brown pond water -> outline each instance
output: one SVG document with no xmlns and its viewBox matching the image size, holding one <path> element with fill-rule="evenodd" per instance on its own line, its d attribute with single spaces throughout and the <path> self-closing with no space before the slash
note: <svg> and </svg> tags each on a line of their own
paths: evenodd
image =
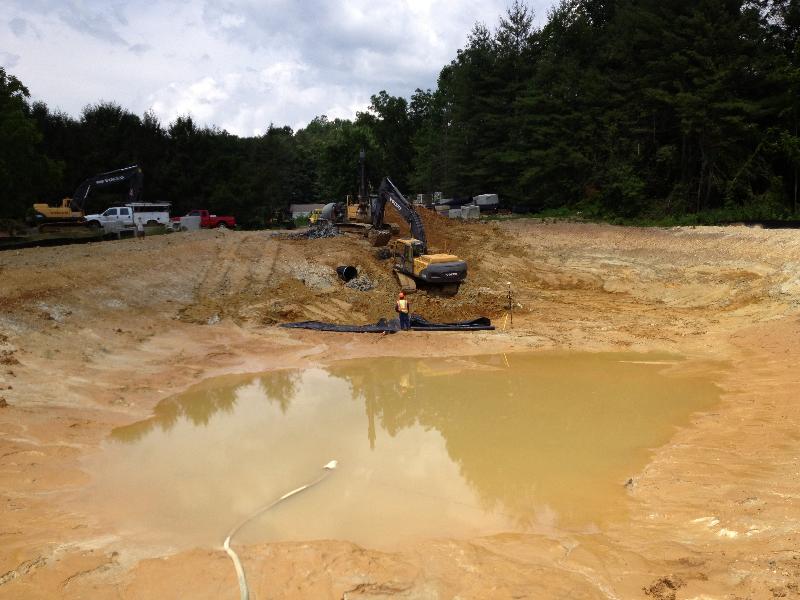
<svg viewBox="0 0 800 600">
<path fill-rule="evenodd" d="M 384 358 L 342 362 L 330 367 L 207 380 L 186 393 L 159 403 L 152 418 L 114 431 L 102 450 L 86 466 L 94 481 L 78 501 L 93 518 L 112 524 L 123 536 L 179 547 L 194 545 L 219 546 L 232 526 L 270 501 L 318 477 L 324 464 L 335 458 L 340 464 L 325 480 L 249 523 L 236 537 L 237 543 L 286 540 L 343 539 L 374 547 L 389 548 L 420 537 L 462 537 L 510 531 L 598 530 L 610 519 L 626 518 L 626 480 L 646 464 L 650 449 L 666 443 L 677 425 L 686 424 L 692 412 L 709 408 L 720 393 L 708 374 L 689 374 L 674 357 L 610 354 L 538 354 L 439 359 Z"/>
</svg>

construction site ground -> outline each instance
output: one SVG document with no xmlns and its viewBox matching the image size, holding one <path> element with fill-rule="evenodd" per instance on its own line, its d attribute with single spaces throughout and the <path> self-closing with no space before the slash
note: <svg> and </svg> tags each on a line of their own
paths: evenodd
<svg viewBox="0 0 800 600">
<path fill-rule="evenodd" d="M 430 320 L 459 320 L 488 315 L 502 328 L 494 332 L 347 334 L 282 329 L 276 323 L 311 319 L 363 324 L 392 315 L 396 289 L 388 264 L 364 240 L 348 236 L 315 240 L 274 232 L 204 231 L 82 245 L 6 251 L 0 258 L 0 598 L 236 598 L 239 593 L 232 564 L 221 548 L 182 548 L 169 553 L 131 543 L 115 529 L 86 520 L 63 499 L 90 482 L 80 460 L 98 451 L 113 428 L 147 418 L 158 402 L 209 376 L 326 364 L 342 358 L 385 356 L 429 357 L 540 350 L 666 352 L 684 355 L 693 369 L 710 371 L 723 393 L 713 412 L 698 413 L 663 446 L 653 449 L 649 464 L 627 482 L 628 518 L 601 531 L 563 537 L 515 533 L 470 539 L 432 539 L 387 553 L 336 540 L 255 544 L 239 549 L 255 598 L 589 598 L 724 599 L 800 597 L 800 373 L 800 232 L 734 227 L 653 229 L 531 221 L 457 223 L 426 214 L 425 226 L 433 249 L 455 253 L 469 262 L 468 280 L 454 299 L 416 294 L 412 309 Z M 373 286 L 366 290 L 343 286 L 333 268 L 354 264 Z M 509 281 L 515 296 L 513 323 L 502 330 Z"/>
</svg>

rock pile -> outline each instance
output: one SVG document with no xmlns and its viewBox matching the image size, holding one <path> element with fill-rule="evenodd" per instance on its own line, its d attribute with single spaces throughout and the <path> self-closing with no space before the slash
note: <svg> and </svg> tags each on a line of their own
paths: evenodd
<svg viewBox="0 0 800 600">
<path fill-rule="evenodd" d="M 333 224 L 326 222 L 319 222 L 314 226 L 309 228 L 305 235 L 309 239 L 331 238 L 340 235 L 338 228 Z"/>
<path fill-rule="evenodd" d="M 374 289 L 375 285 L 373 281 L 366 275 L 362 274 L 346 283 L 345 286 L 349 288 L 354 289 L 361 291 L 368 291 Z"/>
<path fill-rule="evenodd" d="M 276 234 L 282 239 L 311 239 L 332 238 L 340 235 L 338 228 L 334 225 L 328 222 L 319 222 L 302 231 L 295 233 L 288 233 Z"/>
</svg>

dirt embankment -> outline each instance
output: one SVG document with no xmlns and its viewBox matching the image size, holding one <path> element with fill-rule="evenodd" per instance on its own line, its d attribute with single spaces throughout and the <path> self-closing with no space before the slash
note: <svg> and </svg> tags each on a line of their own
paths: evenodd
<svg viewBox="0 0 800 600">
<path fill-rule="evenodd" d="M 503 223 L 455 223 L 425 214 L 431 249 L 453 252 L 469 261 L 469 279 L 455 299 L 414 296 L 414 310 L 432 319 L 463 319 L 485 314 L 504 324 L 507 284 L 511 281 L 515 307 L 513 325 L 495 333 L 362 336 L 284 330 L 272 326 L 280 321 L 313 319 L 359 323 L 391 315 L 396 287 L 388 267 L 363 240 L 345 236 L 318 240 L 289 239 L 264 232 L 200 232 L 97 244 L 0 252 L 0 598 L 104 597 L 236 597 L 236 581 L 224 552 L 205 549 L 168 553 L 127 543 L 124 534 L 78 518 L 61 501 L 65 494 L 88 483 L 79 459 L 95 451 L 112 427 L 147 417 L 156 402 L 205 376 L 322 363 L 339 358 L 381 355 L 429 356 L 549 348 L 587 350 L 668 350 L 696 358 L 729 361 L 731 367 L 717 373 L 725 397 L 715 413 L 700 415 L 663 448 L 630 486 L 631 520 L 597 534 L 556 538 L 517 534 L 465 541 L 437 540 L 388 555 L 341 542 L 264 544 L 242 549 L 257 597 L 316 598 L 487 598 L 491 597 L 654 598 L 763 598 L 799 595 L 800 561 L 797 551 L 800 440 L 797 371 L 800 295 L 800 236 L 795 232 L 740 228 L 642 229 L 579 224 Z M 375 286 L 369 291 L 347 288 L 335 277 L 334 266 L 355 264 Z"/>
</svg>

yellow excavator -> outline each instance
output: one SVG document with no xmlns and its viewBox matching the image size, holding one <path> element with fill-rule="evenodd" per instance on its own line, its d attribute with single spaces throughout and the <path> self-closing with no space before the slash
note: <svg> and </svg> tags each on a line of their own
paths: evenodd
<svg viewBox="0 0 800 600">
<path fill-rule="evenodd" d="M 359 191 L 357 200 L 348 195 L 345 202 L 331 203 L 327 204 L 322 208 L 319 216 L 314 222 L 322 220 L 331 223 L 341 230 L 347 232 L 357 233 L 365 236 L 372 246 L 379 247 L 386 246 L 392 235 L 396 235 L 400 231 L 395 225 L 385 224 L 378 228 L 373 226 L 373 217 L 372 206 L 376 197 L 370 195 L 366 177 L 365 152 L 362 148 L 359 154 Z"/>
<path fill-rule="evenodd" d="M 126 182 L 130 182 L 127 202 L 136 202 L 141 194 L 143 179 L 142 169 L 137 164 L 128 167 L 96 175 L 85 180 L 80 184 L 71 197 L 64 198 L 59 206 L 54 206 L 44 203 L 37 203 L 33 204 L 36 222 L 40 230 L 51 227 L 74 226 L 89 226 L 84 219 L 84 209 L 88 196 L 93 189 L 111 186 Z"/>
<path fill-rule="evenodd" d="M 429 254 L 426 237 L 422 221 L 412 204 L 401 193 L 387 176 L 381 183 L 377 196 L 372 203 L 372 225 L 374 229 L 381 230 L 385 228 L 383 221 L 387 201 L 409 223 L 411 238 L 395 239 L 390 246 L 395 276 L 404 292 L 414 292 L 420 287 L 446 295 L 455 295 L 467 274 L 467 265 L 465 261 L 452 254 Z"/>
</svg>

